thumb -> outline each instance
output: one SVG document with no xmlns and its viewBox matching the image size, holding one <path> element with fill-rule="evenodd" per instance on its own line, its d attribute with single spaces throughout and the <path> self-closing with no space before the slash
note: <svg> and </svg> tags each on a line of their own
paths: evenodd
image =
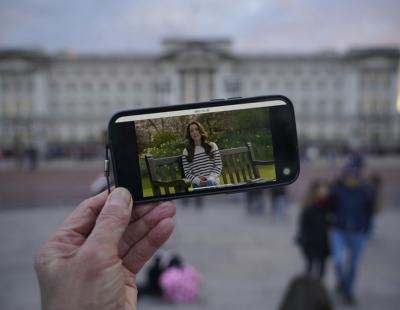
<svg viewBox="0 0 400 310">
<path fill-rule="evenodd" d="M 108 246 L 117 249 L 118 244 L 126 228 L 130 221 L 133 201 L 131 195 L 127 189 L 121 187 L 114 189 L 108 197 L 106 202 L 97 219 L 92 232 L 86 241 L 89 243 L 93 242 L 100 243 L 104 246 Z"/>
</svg>

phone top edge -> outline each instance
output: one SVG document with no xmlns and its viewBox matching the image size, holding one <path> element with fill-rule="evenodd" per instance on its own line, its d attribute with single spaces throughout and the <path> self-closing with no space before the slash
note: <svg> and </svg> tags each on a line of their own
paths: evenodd
<svg viewBox="0 0 400 310">
<path fill-rule="evenodd" d="M 108 128 L 111 124 L 116 122 L 118 118 L 123 117 L 129 115 L 135 115 L 148 114 L 160 112 L 165 112 L 173 110 L 184 110 L 194 108 L 201 105 L 219 106 L 223 106 L 231 104 L 234 105 L 244 103 L 250 103 L 264 101 L 269 101 L 280 100 L 284 102 L 293 108 L 293 104 L 289 98 L 283 95 L 261 95 L 263 96 L 244 97 L 221 99 L 215 100 L 211 99 L 207 101 L 185 103 L 181 104 L 173 105 L 167 105 L 155 107 L 150 107 L 146 108 L 123 110 L 119 111 L 112 115 L 109 121 Z"/>
</svg>

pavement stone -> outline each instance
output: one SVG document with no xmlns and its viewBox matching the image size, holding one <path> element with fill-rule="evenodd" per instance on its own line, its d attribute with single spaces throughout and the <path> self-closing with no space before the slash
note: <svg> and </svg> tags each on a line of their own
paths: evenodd
<svg viewBox="0 0 400 310">
<path fill-rule="evenodd" d="M 293 241 L 296 228 L 298 206 L 294 204 L 288 206 L 286 219 L 276 221 L 268 214 L 257 216 L 248 216 L 243 206 L 244 202 L 242 194 L 234 194 L 222 199 L 204 198 L 204 208 L 200 209 L 195 207 L 192 199 L 184 204 L 178 201 L 178 211 L 176 217 L 176 228 L 173 236 L 163 248 L 179 252 L 187 262 L 196 268 L 201 275 L 201 296 L 197 303 L 189 305 L 174 305 L 150 299 L 143 299 L 139 304 L 139 309 L 151 310 L 160 309 L 249 309 L 276 309 L 290 280 L 304 269 L 301 256 Z M 32 309 L 40 309 L 40 295 L 33 268 L 33 258 L 36 251 L 73 208 L 72 205 L 58 208 L 8 209 L 0 211 L 0 309 L 7 310 Z M 400 207 L 391 205 L 379 216 L 374 237 L 368 244 L 362 262 L 357 285 L 357 293 L 359 303 L 356 309 L 375 310 L 392 310 L 399 309 L 398 297 L 400 293 L 400 270 L 397 265 L 400 260 L 400 235 L 398 231 L 400 220 Z M 334 284 L 333 269 L 329 263 L 325 282 L 331 293 Z M 336 309 L 346 309 L 339 301 L 335 299 Z M 137 276 L 139 281 L 143 279 L 144 271 Z"/>
</svg>

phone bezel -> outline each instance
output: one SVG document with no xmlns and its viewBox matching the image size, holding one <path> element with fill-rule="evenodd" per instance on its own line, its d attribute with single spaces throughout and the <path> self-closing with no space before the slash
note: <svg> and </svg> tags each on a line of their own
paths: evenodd
<svg viewBox="0 0 400 310">
<path fill-rule="evenodd" d="M 287 185 L 292 183 L 298 178 L 300 171 L 300 166 L 295 118 L 293 104 L 287 97 L 280 95 L 271 95 L 269 96 L 262 96 L 243 98 L 222 99 L 177 105 L 121 111 L 113 115 L 109 121 L 108 134 L 115 185 L 125 187 L 132 193 L 136 204 L 148 202 L 164 201 L 167 200 L 200 196 L 240 192 L 255 189 L 268 188 Z M 278 100 L 284 101 L 286 105 L 271 107 L 271 111 L 274 116 L 270 118 L 271 130 L 272 134 L 276 176 L 276 181 L 261 183 L 254 183 L 225 188 L 208 189 L 200 192 L 192 192 L 158 196 L 142 197 L 139 161 L 132 161 L 132 158 L 138 158 L 136 142 L 124 147 L 123 144 L 126 134 L 121 133 L 121 122 L 118 129 L 115 122 L 118 118 L 125 116 L 164 112 L 231 105 L 264 101 L 272 101 Z M 283 173 L 283 168 L 289 168 L 293 172 L 288 176 Z M 285 108 L 289 110 L 289 114 L 283 111 Z M 290 114 L 290 119 L 286 118 Z M 280 127 L 279 132 L 277 128 Z"/>
</svg>

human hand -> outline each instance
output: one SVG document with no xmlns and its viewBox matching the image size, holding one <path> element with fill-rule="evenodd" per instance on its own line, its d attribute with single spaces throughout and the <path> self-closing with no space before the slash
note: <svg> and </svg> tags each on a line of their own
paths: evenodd
<svg viewBox="0 0 400 310">
<path fill-rule="evenodd" d="M 146 262 L 169 237 L 173 230 L 172 218 L 176 213 L 175 204 L 168 202 L 149 204 L 132 207 L 133 202 L 130 194 L 125 188 L 115 188 L 109 196 L 106 191 L 82 202 L 66 219 L 60 227 L 40 249 L 35 260 L 35 268 L 38 276 L 41 292 L 42 306 L 44 310 L 83 309 L 136 309 L 137 297 L 136 275 Z"/>
<path fill-rule="evenodd" d="M 207 181 L 207 177 L 205 176 L 201 176 L 199 177 L 201 181 Z"/>
</svg>

